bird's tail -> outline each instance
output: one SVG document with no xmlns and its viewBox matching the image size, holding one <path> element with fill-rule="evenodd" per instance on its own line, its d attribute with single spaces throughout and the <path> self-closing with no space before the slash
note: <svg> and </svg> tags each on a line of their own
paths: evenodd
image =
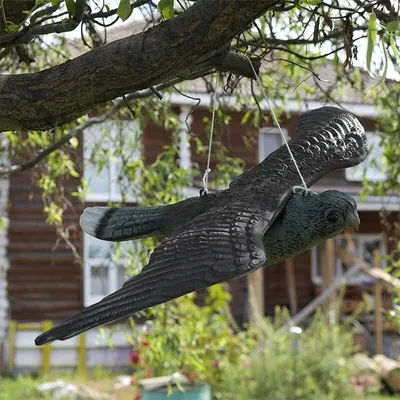
<svg viewBox="0 0 400 400">
<path fill-rule="evenodd" d="M 80 224 L 83 230 L 90 235 L 102 240 L 113 241 L 122 241 L 136 239 L 136 238 L 150 236 L 158 233 L 163 230 L 166 219 L 166 206 L 159 206 L 155 207 L 125 207 L 121 208 L 105 207 L 90 207 L 86 208 L 80 218 Z"/>
</svg>

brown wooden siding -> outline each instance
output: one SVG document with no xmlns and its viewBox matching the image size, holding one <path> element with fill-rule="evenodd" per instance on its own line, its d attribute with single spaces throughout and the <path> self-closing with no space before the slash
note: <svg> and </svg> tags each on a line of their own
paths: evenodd
<svg viewBox="0 0 400 400">
<path fill-rule="evenodd" d="M 163 147 L 171 144 L 171 133 L 166 131 L 163 127 L 161 127 L 155 123 L 151 120 L 149 120 L 143 133 L 142 145 L 144 160 L 145 158 L 146 163 L 153 163 L 156 159 L 159 154 L 163 151 Z"/>
<path fill-rule="evenodd" d="M 12 175 L 10 179 L 9 207 L 8 216 L 10 221 L 8 255 L 10 262 L 10 268 L 8 274 L 8 289 L 11 306 L 11 318 L 26 321 L 34 321 L 46 319 L 59 320 L 68 317 L 82 308 L 82 272 L 81 265 L 73 261 L 71 250 L 62 239 L 57 243 L 57 234 L 54 228 L 45 222 L 45 218 L 40 190 L 33 185 L 32 175 L 29 171 L 24 173 Z M 83 207 L 75 198 L 68 195 L 77 189 L 77 179 L 63 180 L 64 191 L 75 210 L 66 209 L 64 219 L 64 225 L 71 227 L 71 241 L 80 254 L 82 249 L 82 235 L 77 223 Z"/>
</svg>

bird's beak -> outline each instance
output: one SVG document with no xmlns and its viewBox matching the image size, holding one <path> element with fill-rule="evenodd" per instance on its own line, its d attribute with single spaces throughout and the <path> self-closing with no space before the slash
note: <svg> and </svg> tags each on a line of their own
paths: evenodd
<svg viewBox="0 0 400 400">
<path fill-rule="evenodd" d="M 353 231 L 358 232 L 359 230 L 360 220 L 359 216 L 357 212 L 355 212 L 352 216 L 350 222 L 350 223 L 346 229 L 345 228 L 345 232 L 351 232 Z"/>
</svg>

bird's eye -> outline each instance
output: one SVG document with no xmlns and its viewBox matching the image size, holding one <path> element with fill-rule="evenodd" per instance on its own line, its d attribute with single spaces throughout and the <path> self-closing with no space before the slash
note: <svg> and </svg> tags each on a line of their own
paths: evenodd
<svg viewBox="0 0 400 400">
<path fill-rule="evenodd" d="M 335 211 L 331 211 L 327 213 L 326 216 L 327 221 L 334 223 L 338 222 L 339 218 L 339 214 Z"/>
</svg>

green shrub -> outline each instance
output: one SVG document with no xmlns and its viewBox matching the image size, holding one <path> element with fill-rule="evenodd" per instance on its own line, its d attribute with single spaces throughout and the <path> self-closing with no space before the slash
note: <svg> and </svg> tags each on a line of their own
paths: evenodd
<svg viewBox="0 0 400 400">
<path fill-rule="evenodd" d="M 332 325 L 322 313 L 318 312 L 315 316 L 311 325 L 300 334 L 291 333 L 288 329 L 281 328 L 289 319 L 289 313 L 285 310 L 277 309 L 276 316 L 274 322 L 268 319 L 258 319 L 256 328 L 260 345 L 258 349 L 248 356 L 244 365 L 231 365 L 223 371 L 221 394 L 223 399 L 286 400 L 294 399 L 309 400 L 321 399 L 326 400 L 353 400 L 360 397 L 351 383 L 352 367 L 351 358 L 353 347 L 353 341 L 351 331 L 338 324 Z"/>
<path fill-rule="evenodd" d="M 207 382 L 211 385 L 214 398 L 226 400 L 248 399 L 257 400 L 288 400 L 292 399 L 311 400 L 353 400 L 359 398 L 359 394 L 352 385 L 351 378 L 353 371 L 351 360 L 353 349 L 353 339 L 351 330 L 340 324 L 330 324 L 327 317 L 318 311 L 311 324 L 300 334 L 296 334 L 283 327 L 291 318 L 286 309 L 277 309 L 274 320 L 261 318 L 256 314 L 256 322 L 245 329 L 239 329 L 235 324 L 229 311 L 230 294 L 220 285 L 209 288 L 205 306 L 196 306 L 194 294 L 188 295 L 162 306 L 152 309 L 154 318 L 151 323 L 151 332 L 146 332 L 136 329 L 132 342 L 135 350 L 132 359 L 138 377 L 169 375 L 179 370 L 193 380 Z"/>
<path fill-rule="evenodd" d="M 177 299 L 167 304 L 150 309 L 155 318 L 147 325 L 152 327 L 149 333 L 135 328 L 131 341 L 134 349 L 131 357 L 137 377 L 146 376 L 157 376 L 168 375 L 178 371 L 186 375 L 192 380 L 208 382 L 216 393 L 220 385 L 224 369 L 231 365 L 240 365 L 256 345 L 255 337 L 250 330 L 242 330 L 237 327 L 231 315 L 229 308 L 230 293 L 220 285 L 215 285 L 208 289 L 208 293 L 204 306 L 198 306 L 195 302 L 195 294 L 190 294 Z"/>
</svg>

